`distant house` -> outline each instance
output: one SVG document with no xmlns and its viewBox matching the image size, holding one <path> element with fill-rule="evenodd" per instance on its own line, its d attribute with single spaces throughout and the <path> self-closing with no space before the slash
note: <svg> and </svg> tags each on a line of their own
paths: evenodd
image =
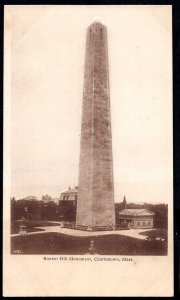
<svg viewBox="0 0 180 300">
<path fill-rule="evenodd" d="M 35 196 L 28 196 L 22 199 L 19 200 L 33 201 L 37 201 L 39 199 Z"/>
<path fill-rule="evenodd" d="M 61 220 L 69 222 L 75 222 L 76 218 L 76 212 L 78 193 L 78 187 L 72 188 L 69 187 L 68 189 L 61 193 L 59 201 L 59 208 L 60 220 Z"/>
<path fill-rule="evenodd" d="M 53 198 L 50 200 L 56 204 L 60 203 L 59 202 L 59 198 Z"/>
<path fill-rule="evenodd" d="M 50 197 L 47 193 L 46 195 L 42 196 L 42 200 L 44 203 L 48 203 L 48 202 L 52 201 L 51 195 Z"/>
<path fill-rule="evenodd" d="M 76 187 L 73 189 L 69 187 L 68 189 L 61 193 L 60 197 L 60 201 L 64 200 L 68 201 L 66 200 L 72 200 L 77 201 L 78 193 L 78 187 Z"/>
<path fill-rule="evenodd" d="M 143 228 L 141 229 L 148 228 L 153 228 L 153 221 L 154 213 L 146 209 L 122 209 L 118 214 L 118 220 L 119 226 L 121 226 L 127 223 L 128 227 L 131 228 Z"/>
</svg>

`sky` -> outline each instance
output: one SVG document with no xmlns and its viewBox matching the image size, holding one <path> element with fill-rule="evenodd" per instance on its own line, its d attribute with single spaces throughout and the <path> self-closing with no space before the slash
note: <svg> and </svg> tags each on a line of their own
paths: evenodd
<svg viewBox="0 0 180 300">
<path fill-rule="evenodd" d="M 172 201 L 172 61 L 171 6 L 81 6 L 22 6 L 6 6 L 5 13 L 5 28 L 11 32 L 11 195 L 18 199 L 30 195 L 40 196 L 48 194 L 54 197 L 59 197 L 61 192 L 71 186 L 78 185 L 78 176 L 82 103 L 86 29 L 93 20 L 99 18 L 106 24 L 108 32 L 108 41 L 112 134 L 114 185 L 115 202 L 121 202 L 125 194 L 127 202 L 163 202 L 168 203 Z"/>
</svg>

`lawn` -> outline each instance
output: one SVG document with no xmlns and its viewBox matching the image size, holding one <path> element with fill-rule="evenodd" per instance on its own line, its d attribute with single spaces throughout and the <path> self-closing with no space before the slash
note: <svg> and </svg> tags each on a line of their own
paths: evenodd
<svg viewBox="0 0 180 300">
<path fill-rule="evenodd" d="M 90 241 L 94 240 L 95 248 L 95 253 L 102 255 L 167 255 L 167 246 L 166 242 L 162 243 L 158 241 L 152 241 L 142 240 L 138 239 L 114 234 L 110 235 L 87 237 L 79 237 L 71 236 L 59 233 L 38 233 L 40 234 L 25 236 L 17 236 L 11 237 L 11 252 L 16 253 L 20 252 L 24 254 L 37 254 L 46 255 L 48 254 L 53 255 L 58 254 L 63 255 L 80 255 L 89 253 Z"/>
<path fill-rule="evenodd" d="M 151 230 L 142 232 L 142 233 L 139 234 L 147 236 L 154 238 L 158 237 L 159 238 L 166 239 L 167 241 L 167 229 L 159 228 L 157 229 Z"/>
<path fill-rule="evenodd" d="M 19 233 L 19 227 L 21 224 L 27 226 L 27 232 L 29 232 L 44 231 L 41 229 L 35 227 L 53 226 L 57 226 L 58 224 L 53 222 L 41 221 L 35 221 L 23 220 L 22 222 L 18 220 L 11 222 L 11 234 L 14 234 Z"/>
</svg>

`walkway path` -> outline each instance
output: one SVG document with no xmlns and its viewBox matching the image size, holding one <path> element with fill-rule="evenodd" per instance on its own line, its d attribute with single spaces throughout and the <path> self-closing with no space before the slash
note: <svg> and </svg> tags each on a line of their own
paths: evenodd
<svg viewBox="0 0 180 300">
<path fill-rule="evenodd" d="M 151 229 L 136 229 L 124 230 L 106 231 L 101 231 L 91 232 L 78 230 L 66 228 L 62 228 L 59 226 L 46 226 L 44 227 L 35 227 L 45 231 L 43 231 L 29 232 L 28 235 L 29 235 L 41 234 L 49 232 L 54 233 L 60 233 L 73 236 L 99 236 L 112 234 L 119 235 L 127 236 L 140 239 L 146 239 L 146 236 L 142 235 L 140 235 L 141 232 L 153 230 Z M 16 236 L 20 236 L 19 232 L 18 234 L 15 234 L 11 235 L 12 237 Z"/>
</svg>

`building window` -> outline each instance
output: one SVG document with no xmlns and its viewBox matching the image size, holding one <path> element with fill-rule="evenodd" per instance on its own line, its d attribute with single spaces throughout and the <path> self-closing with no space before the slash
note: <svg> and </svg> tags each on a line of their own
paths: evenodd
<svg viewBox="0 0 180 300">
<path fill-rule="evenodd" d="M 143 222 L 143 225 L 145 225 L 145 222 Z"/>
<path fill-rule="evenodd" d="M 152 222 L 148 222 L 149 226 L 151 223 Z"/>
<path fill-rule="evenodd" d="M 139 227 L 140 223 L 140 222 L 137 223 Z"/>
</svg>

